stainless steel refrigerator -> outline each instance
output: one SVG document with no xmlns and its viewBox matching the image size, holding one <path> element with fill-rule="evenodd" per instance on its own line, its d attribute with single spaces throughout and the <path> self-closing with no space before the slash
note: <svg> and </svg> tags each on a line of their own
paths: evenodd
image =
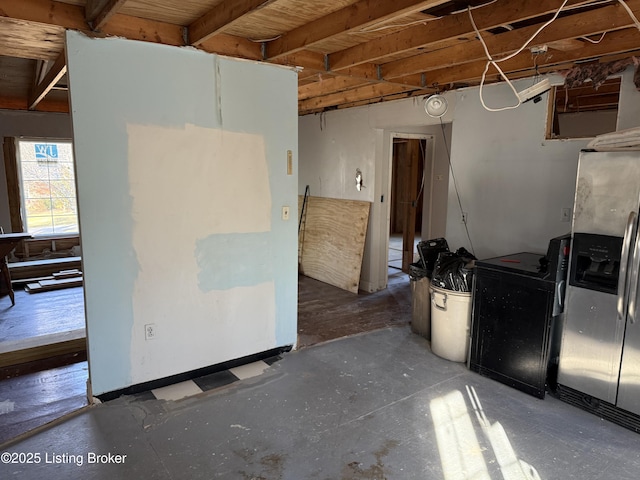
<svg viewBox="0 0 640 480">
<path fill-rule="evenodd" d="M 604 152 L 582 151 L 579 160 L 572 230 L 572 239 L 565 307 L 565 315 L 558 374 L 558 395 L 564 400 L 640 432 L 640 315 L 638 311 L 639 292 L 640 234 L 638 219 L 640 208 L 640 152 Z"/>
</svg>

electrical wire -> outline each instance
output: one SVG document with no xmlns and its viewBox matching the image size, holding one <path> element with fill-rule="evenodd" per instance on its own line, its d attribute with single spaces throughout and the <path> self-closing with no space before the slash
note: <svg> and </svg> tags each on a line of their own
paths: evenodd
<svg viewBox="0 0 640 480">
<path fill-rule="evenodd" d="M 479 93 L 481 102 L 484 108 L 489 111 L 496 112 L 507 110 L 514 109 L 520 106 L 522 102 L 515 87 L 500 68 L 497 62 L 503 62 L 512 58 L 521 53 L 533 40 L 542 30 L 555 21 L 562 10 L 568 2 L 568 0 L 564 0 L 562 4 L 557 10 L 552 18 L 539 27 L 532 36 L 515 52 L 499 59 L 493 59 L 483 38 L 475 22 L 471 9 L 469 7 L 468 12 L 471 23 L 482 45 L 488 60 L 482 75 L 481 82 L 479 88 Z M 505 80 L 518 100 L 517 104 L 505 107 L 497 108 L 492 108 L 487 106 L 484 100 L 483 92 L 483 88 L 488 70 L 492 64 L 498 71 Z"/>
<path fill-rule="evenodd" d="M 601 37 L 597 40 L 593 40 L 585 36 L 581 37 L 580 38 L 589 42 L 593 44 L 599 44 L 605 37 L 607 33 L 607 31 L 606 31 L 602 33 Z"/>
<path fill-rule="evenodd" d="M 631 9 L 626 3 L 624 0 L 618 0 L 619 3 L 623 6 L 634 22 L 636 27 L 640 30 L 640 22 Z"/>
<path fill-rule="evenodd" d="M 459 10 L 451 12 L 449 15 L 452 15 L 464 12 L 469 10 L 470 9 L 472 10 L 484 7 L 492 4 L 497 2 L 499 0 L 492 0 L 480 5 L 472 6 L 468 6 Z"/>
<path fill-rule="evenodd" d="M 274 41 L 282 37 L 282 34 L 271 38 L 257 39 L 248 38 L 249 41 L 256 43 L 262 43 Z"/>
<path fill-rule="evenodd" d="M 445 127 L 441 116 L 440 118 L 440 122 L 445 149 L 447 154 L 447 158 L 450 171 L 461 215 L 472 254 L 475 256 L 475 250 L 470 235 L 469 231 L 466 217 L 463 209 L 456 178 L 454 173 L 453 166 L 451 160 L 451 155 L 446 136 Z"/>
<path fill-rule="evenodd" d="M 482 75 L 479 87 L 479 94 L 482 105 L 486 110 L 496 112 L 518 108 L 522 103 L 517 91 L 511 82 L 500 68 L 497 63 L 506 61 L 521 53 L 533 40 L 541 31 L 557 19 L 561 11 L 603 4 L 610 3 L 610 0 L 598 1 L 584 5 L 565 7 L 569 0 L 565 0 L 551 19 L 546 22 L 523 44 L 521 48 L 511 54 L 499 59 L 494 59 L 491 55 L 485 42 L 474 20 L 471 7 L 467 8 L 471 23 L 478 38 L 483 46 L 488 60 Z M 492 108 L 487 106 L 484 100 L 483 92 L 483 88 L 488 70 L 492 64 L 501 76 L 507 83 L 518 100 L 517 104 L 499 108 Z M 640 22 L 631 9 L 624 0 L 617 0 L 625 9 L 633 21 L 636 27 L 640 30 Z M 595 41 L 585 37 L 580 37 L 592 43 L 600 43 L 604 38 L 607 32 L 604 32 L 599 40 Z"/>
</svg>

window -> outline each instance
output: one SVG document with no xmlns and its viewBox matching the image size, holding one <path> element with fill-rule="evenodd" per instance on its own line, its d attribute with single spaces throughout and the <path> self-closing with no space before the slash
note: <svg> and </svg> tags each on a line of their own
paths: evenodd
<svg viewBox="0 0 640 480">
<path fill-rule="evenodd" d="M 590 82 L 577 87 L 567 88 L 563 86 L 553 87 L 550 95 L 549 116 L 550 120 L 547 127 L 547 139 L 590 138 L 605 133 L 616 131 L 619 95 L 621 78 L 611 78 L 595 89 Z"/>
<path fill-rule="evenodd" d="M 79 232 L 77 213 L 76 191 L 74 169 L 73 151 L 71 142 L 38 140 L 32 139 L 19 139 L 18 144 L 18 159 L 22 201 L 22 216 L 26 223 L 25 228 L 27 232 L 33 235 L 68 234 Z"/>
</svg>

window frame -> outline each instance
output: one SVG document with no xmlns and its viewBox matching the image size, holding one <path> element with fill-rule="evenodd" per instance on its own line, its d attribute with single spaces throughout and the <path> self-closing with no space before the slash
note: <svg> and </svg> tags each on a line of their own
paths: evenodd
<svg viewBox="0 0 640 480">
<path fill-rule="evenodd" d="M 547 118 L 545 133 L 545 140 L 558 140 L 562 141 L 573 140 L 586 140 L 594 138 L 597 135 L 568 136 L 556 135 L 554 132 L 554 124 L 557 118 L 556 105 L 556 93 L 558 89 L 564 88 L 564 85 L 553 85 L 548 95 Z M 603 85 L 607 84 L 616 83 L 618 88 L 617 92 L 618 98 L 616 108 L 616 124 L 614 130 L 617 129 L 617 119 L 620 103 L 620 95 L 622 88 L 622 75 L 611 75 Z M 588 86 L 592 84 L 591 80 L 583 83 L 582 87 Z M 594 110 L 584 110 L 587 111 L 603 111 L 614 110 L 612 109 L 598 109 Z"/>
<path fill-rule="evenodd" d="M 68 144 L 71 148 L 73 161 L 74 179 L 73 183 L 76 205 L 76 216 L 77 214 L 77 183 L 75 179 L 75 153 L 73 150 L 73 140 L 69 138 L 62 138 L 40 137 L 22 136 L 13 138 L 13 162 L 6 163 L 13 163 L 13 170 L 12 174 L 17 182 L 16 188 L 9 194 L 14 197 L 12 202 L 10 197 L 10 206 L 13 231 L 28 232 L 24 180 L 22 177 L 22 171 L 20 145 L 21 142 L 38 142 L 50 144 Z M 79 217 L 77 220 L 78 232 L 58 232 L 32 233 L 34 239 L 38 239 L 43 240 L 48 239 L 75 238 L 79 237 L 80 230 Z M 17 231 L 15 227 L 20 227 Z"/>
</svg>

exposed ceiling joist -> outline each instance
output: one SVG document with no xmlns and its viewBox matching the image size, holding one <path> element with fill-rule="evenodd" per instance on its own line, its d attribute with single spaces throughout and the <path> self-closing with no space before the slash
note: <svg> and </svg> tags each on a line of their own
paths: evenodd
<svg viewBox="0 0 640 480">
<path fill-rule="evenodd" d="M 375 84 L 359 88 L 337 93 L 330 95 L 303 100 L 299 102 L 299 109 L 302 111 L 328 107 L 343 103 L 354 102 L 361 100 L 387 96 L 392 94 L 409 92 L 420 89 L 415 87 L 400 87 L 393 85 L 379 84 Z"/>
<path fill-rule="evenodd" d="M 332 70 L 338 71 L 345 68 L 367 62 L 379 62 L 386 57 L 400 53 L 413 51 L 437 42 L 454 39 L 474 31 L 467 12 L 463 11 L 429 22 L 428 29 L 421 25 L 410 27 L 399 32 L 331 54 L 329 63 Z M 494 3 L 473 10 L 473 15 L 476 23 L 481 31 L 496 28 L 503 25 L 536 17 L 542 15 L 555 12 L 559 6 L 559 2 L 552 0 L 542 0 L 538 2 L 533 2 L 525 0 L 514 0 L 507 3 L 502 2 Z M 588 3 L 584 1 L 573 0 L 567 3 L 571 5 Z"/>
<path fill-rule="evenodd" d="M 608 34 L 602 42 L 584 49 L 564 52 L 557 52 L 552 55 L 540 58 L 537 62 L 537 68 L 546 67 L 571 62 L 587 60 L 601 56 L 637 50 L 640 45 L 640 31 L 634 27 Z M 479 61 L 433 71 L 427 74 L 427 84 L 435 83 L 441 85 L 446 85 L 452 82 L 462 82 L 479 81 L 486 65 L 486 61 Z M 536 67 L 530 55 L 523 53 L 499 65 L 507 75 L 521 70 L 534 71 Z M 491 69 L 489 74 L 495 74 L 495 70 Z"/>
<path fill-rule="evenodd" d="M 79 30 L 90 34 L 91 29 L 86 20 L 84 10 L 81 6 L 62 3 L 54 0 L 22 0 L 18 3 L 14 0 L 0 0 L 0 11 L 10 18 L 0 17 L 0 25 L 5 21 L 18 22 L 21 28 L 29 27 L 32 23 L 34 29 L 52 29 L 61 35 L 65 29 Z M 101 33 L 105 35 L 119 36 L 130 39 L 179 46 L 185 46 L 183 31 L 183 27 L 178 25 L 115 13 L 103 27 Z M 202 49 L 209 52 L 258 60 L 262 59 L 260 44 L 235 36 L 219 34 L 205 41 L 200 45 Z M 47 56 L 25 56 L 25 58 L 34 58 L 51 59 L 51 55 Z M 57 58 L 58 50 L 52 58 Z M 16 56 L 23 56 L 18 51 Z M 63 40 L 58 47 L 62 48 Z M 0 42 L 1 49 L 4 42 Z"/>
<path fill-rule="evenodd" d="M 87 4 L 85 8 L 86 12 L 85 13 L 87 20 L 92 26 L 94 30 L 100 30 L 112 16 L 116 14 L 119 8 L 124 4 L 126 0 L 87 0 Z"/>
<path fill-rule="evenodd" d="M 477 85 L 487 62 L 486 55 L 471 24 L 468 12 L 460 6 L 484 4 L 473 9 L 473 17 L 494 59 L 517 51 L 532 34 L 556 12 L 564 0 L 495 0 L 327 0 L 321 4 L 299 0 L 78 0 L 0 0 L 0 65 L 5 65 L 0 77 L 3 104 L 18 108 L 59 109 L 55 101 L 65 97 L 59 92 L 44 96 L 55 87 L 55 73 L 46 71 L 49 83 L 37 83 L 37 90 L 29 91 L 33 81 L 34 60 L 53 62 L 61 59 L 66 29 L 81 31 L 89 35 L 112 36 L 177 46 L 195 45 L 203 51 L 301 68 L 298 77 L 300 113 L 319 111 L 383 101 L 469 85 Z M 569 0 L 561 15 L 543 30 L 531 44 L 548 46 L 534 56 L 528 48 L 515 58 L 500 64 L 509 79 L 567 68 L 585 60 L 616 57 L 627 58 L 639 49 L 640 41 L 631 16 L 617 0 Z M 640 18 L 640 0 L 625 0 L 634 15 Z M 487 83 L 501 80 L 492 68 L 487 75 Z"/>
<path fill-rule="evenodd" d="M 298 100 L 305 100 L 309 98 L 322 96 L 328 94 L 325 92 L 335 93 L 363 86 L 370 85 L 370 82 L 355 78 L 340 76 L 323 80 L 307 85 L 299 87 L 298 92 Z"/>
<path fill-rule="evenodd" d="M 633 25 L 633 21 L 625 10 L 618 4 L 613 4 L 602 8 L 598 15 L 588 12 L 575 14 L 569 17 L 559 18 L 538 35 L 531 45 L 551 44 L 557 42 L 574 39 L 581 37 L 599 34 L 605 31 L 625 28 Z M 472 62 L 476 60 L 487 59 L 484 49 L 479 41 L 462 43 L 446 48 L 387 63 L 381 66 L 382 78 L 389 79 L 420 72 L 425 72 L 438 68 Z M 497 58 L 512 53 L 521 47 L 543 24 L 541 23 L 483 38 L 492 57 Z M 640 10 L 640 0 L 629 0 L 628 5 L 633 9 Z M 579 45 L 585 47 L 584 42 Z"/>
<path fill-rule="evenodd" d="M 4 17 L 0 17 L 0 55 L 4 56 L 37 60 L 55 60 L 59 54 L 64 45 L 64 28 L 52 25 L 33 24 L 24 20 Z"/>
<path fill-rule="evenodd" d="M 37 84 L 29 96 L 28 105 L 28 110 L 34 110 L 39 103 L 43 100 L 46 95 L 59 81 L 67 72 L 65 53 L 64 50 L 58 57 L 43 79 Z"/>
<path fill-rule="evenodd" d="M 264 7 L 278 0 L 225 0 L 188 26 L 188 33 L 189 43 L 193 45 L 199 45 L 209 38 L 223 31 L 240 18 L 256 10 Z"/>
<path fill-rule="evenodd" d="M 637 52 L 640 42 L 640 31 L 634 27 L 609 34 L 601 43 L 583 51 L 575 51 L 561 52 L 539 60 L 537 67 L 533 63 L 529 54 L 523 53 L 500 65 L 511 80 L 531 76 L 537 72 L 544 73 L 559 68 L 566 69 L 572 67 L 577 62 L 586 60 L 611 53 L 627 52 L 631 55 Z M 337 106 L 369 97 L 392 95 L 401 92 L 394 86 L 387 86 L 388 88 L 376 90 L 374 95 L 369 87 L 357 88 L 344 92 L 313 98 L 299 102 L 300 111 L 307 113 Z M 477 84 L 480 80 L 486 64 L 485 60 L 432 71 L 427 77 L 427 84 L 447 85 L 453 82 L 467 82 L 471 84 Z M 488 81 L 494 81 L 498 78 L 495 71 L 491 70 L 488 77 Z M 420 94 L 414 90 L 411 95 Z"/>
<path fill-rule="evenodd" d="M 275 59 L 299 51 L 336 36 L 355 31 L 361 31 L 367 27 L 380 24 L 445 3 L 447 0 L 396 0 L 392 2 L 376 2 L 369 0 L 361 0 L 357 2 L 286 33 L 279 38 L 266 43 L 266 59 Z"/>
</svg>

